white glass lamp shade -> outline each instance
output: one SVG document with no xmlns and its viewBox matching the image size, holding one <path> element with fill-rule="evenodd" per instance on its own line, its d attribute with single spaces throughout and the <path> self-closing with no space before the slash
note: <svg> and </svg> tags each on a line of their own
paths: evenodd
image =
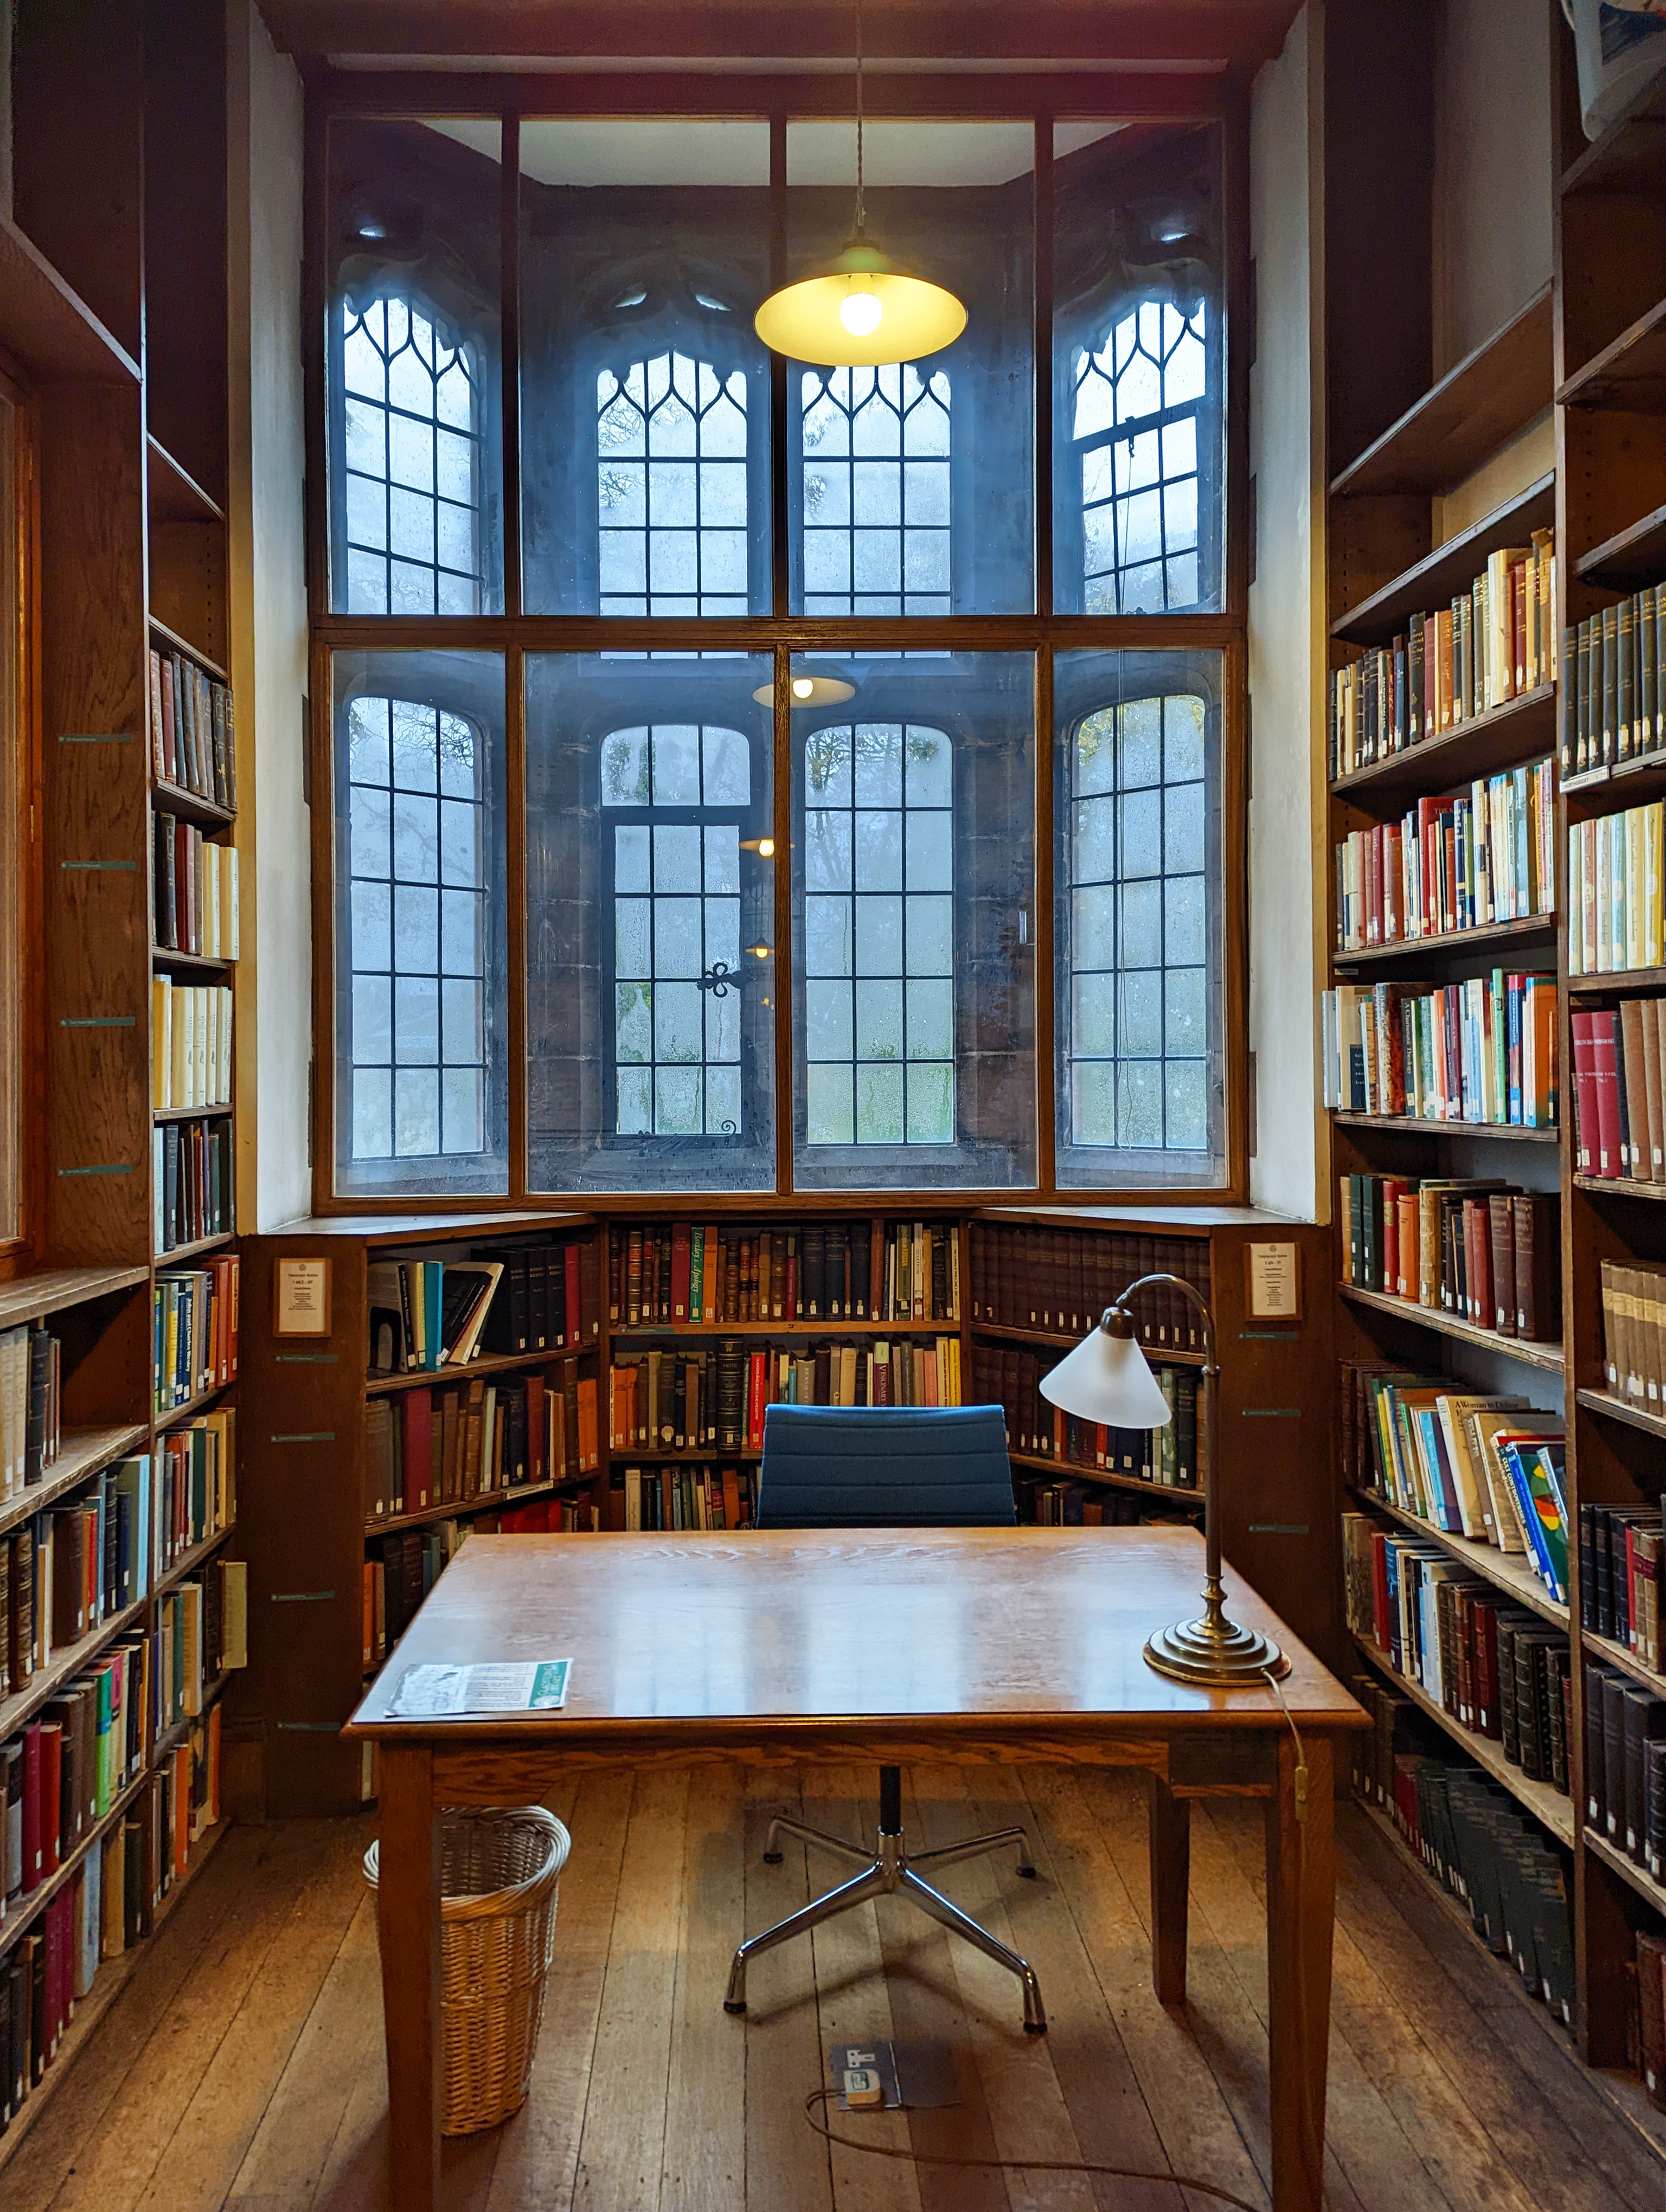
<svg viewBox="0 0 1666 2212">
<path fill-rule="evenodd" d="M 854 696 L 854 685 L 842 679 L 820 676 L 812 677 L 800 673 L 792 678 L 788 691 L 793 708 L 841 704 Z M 774 699 L 773 683 L 767 683 L 756 689 L 751 696 L 758 703 L 769 706 Z"/>
<path fill-rule="evenodd" d="M 937 352 L 957 340 L 967 325 L 967 308 L 954 293 L 926 279 L 908 275 L 858 237 L 827 269 L 769 295 L 755 315 L 757 334 L 771 350 L 801 362 L 826 366 L 879 366 L 910 362 Z"/>
<path fill-rule="evenodd" d="M 1097 1326 L 1040 1382 L 1041 1395 L 1067 1413 L 1103 1426 L 1145 1431 L 1166 1425 L 1171 1418 L 1170 1407 L 1133 1336 L 1112 1335 Z"/>
</svg>

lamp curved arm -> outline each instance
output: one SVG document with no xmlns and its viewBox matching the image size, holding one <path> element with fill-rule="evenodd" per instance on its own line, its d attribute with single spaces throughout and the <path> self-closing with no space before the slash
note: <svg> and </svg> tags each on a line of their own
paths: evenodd
<svg viewBox="0 0 1666 2212">
<path fill-rule="evenodd" d="M 1129 1313 L 1128 1301 L 1142 1288 L 1158 1285 L 1179 1286 L 1198 1311 L 1202 1322 L 1204 1374 L 1215 1376 L 1219 1371 L 1214 1354 L 1214 1328 L 1211 1308 L 1202 1295 L 1188 1279 L 1164 1270 L 1146 1274 L 1129 1284 L 1105 1310 L 1099 1325 L 1104 1328 L 1111 1313 Z"/>
</svg>

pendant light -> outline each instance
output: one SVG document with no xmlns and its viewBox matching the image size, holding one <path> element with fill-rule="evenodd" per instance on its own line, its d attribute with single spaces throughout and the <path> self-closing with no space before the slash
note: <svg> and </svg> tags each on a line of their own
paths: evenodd
<svg viewBox="0 0 1666 2212">
<path fill-rule="evenodd" d="M 865 232 L 864 80 L 860 5 L 856 11 L 856 125 L 857 175 L 854 232 L 838 257 L 818 273 L 773 292 L 754 317 L 757 333 L 771 350 L 800 362 L 826 366 L 891 366 L 938 352 L 958 337 L 968 322 L 967 308 L 954 293 L 922 277 L 909 274 L 869 244 Z"/>
</svg>

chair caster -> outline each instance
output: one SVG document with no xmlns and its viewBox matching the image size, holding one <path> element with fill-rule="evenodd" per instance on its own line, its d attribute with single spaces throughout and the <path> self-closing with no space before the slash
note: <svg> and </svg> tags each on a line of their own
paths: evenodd
<svg viewBox="0 0 1666 2212">
<path fill-rule="evenodd" d="M 1024 1879 L 1035 1880 L 1037 1875 L 1037 1869 L 1032 1865 L 1020 1865 L 1017 1869 L 1019 1875 Z"/>
<path fill-rule="evenodd" d="M 1048 2033 L 1048 2025 L 1045 2021 L 1035 2021 L 1026 2020 L 1024 2023 L 1024 2028 L 1026 2034 L 1039 2036 Z"/>
<path fill-rule="evenodd" d="M 747 2004 L 745 1999 L 734 2002 L 725 1999 L 723 2008 L 727 2014 L 739 2015 L 747 2012 Z"/>
<path fill-rule="evenodd" d="M 763 1863 L 770 1865 L 779 1865 L 782 1863 L 784 1856 L 781 1852 L 766 1850 L 763 1855 Z"/>
</svg>

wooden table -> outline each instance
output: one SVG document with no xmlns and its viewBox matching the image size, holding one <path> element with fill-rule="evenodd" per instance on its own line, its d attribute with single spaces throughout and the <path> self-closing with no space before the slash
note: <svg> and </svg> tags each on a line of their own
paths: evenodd
<svg viewBox="0 0 1666 2212">
<path fill-rule="evenodd" d="M 1368 1724 L 1359 1705 L 1262 1604 L 1229 1577 L 1229 1612 L 1276 1637 L 1294 1662 L 1283 1688 L 1305 1748 L 1305 1805 L 1298 1804 L 1297 1741 L 1270 1688 L 1201 1692 L 1158 1676 L 1140 1656 L 1149 1631 L 1199 1611 L 1202 1540 L 1186 1528 L 1102 1528 L 471 1537 L 428 1599 L 346 1730 L 380 1753 L 380 1922 L 390 2109 L 391 2201 L 403 2212 L 437 2212 L 439 2203 L 439 1807 L 534 1802 L 560 1769 L 726 1760 L 762 1765 L 1038 1762 L 1138 1767 L 1149 1777 L 1154 1987 L 1165 2003 L 1184 1998 L 1190 1797 L 1225 1794 L 1266 1800 L 1271 2123 L 1274 2212 L 1320 2212 L 1335 1886 L 1333 1790 L 1346 1733 Z M 575 1662 L 566 1710 L 524 1718 L 393 1719 L 387 1708 L 409 1664 L 566 1658 Z M 712 2033 L 745 2033 L 727 2021 L 714 1984 Z"/>
</svg>

